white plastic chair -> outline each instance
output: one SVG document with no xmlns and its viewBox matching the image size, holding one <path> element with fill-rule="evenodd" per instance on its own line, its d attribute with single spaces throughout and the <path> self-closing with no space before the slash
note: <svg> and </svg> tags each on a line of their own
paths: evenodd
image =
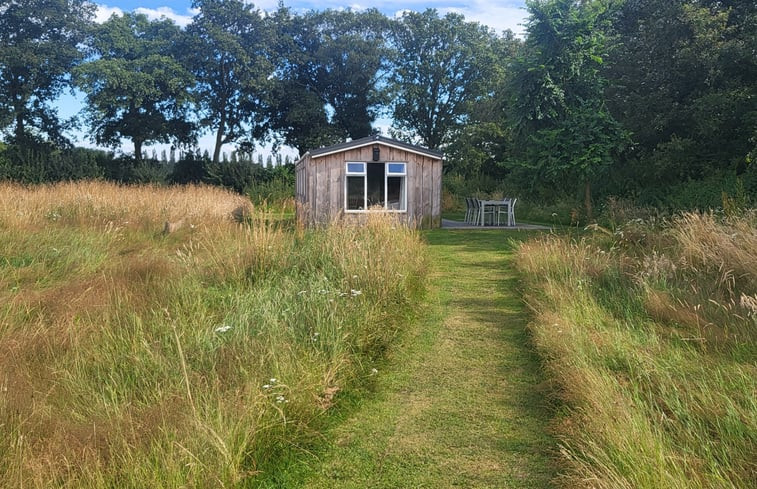
<svg viewBox="0 0 757 489">
<path fill-rule="evenodd" d="M 496 206 L 492 205 L 486 205 L 482 202 L 479 203 L 482 207 L 481 213 L 482 219 L 482 225 L 485 226 L 486 224 L 486 217 L 487 215 L 491 216 L 490 223 L 494 226 L 494 221 L 496 210 Z"/>
<path fill-rule="evenodd" d="M 498 207 L 497 224 L 500 225 L 500 217 L 504 212 L 507 216 L 507 226 L 511 227 L 515 226 L 514 208 L 518 198 L 514 198 L 510 199 L 505 199 L 506 204 Z"/>
<path fill-rule="evenodd" d="M 468 197 L 465 198 L 466 204 L 466 212 L 464 221 L 467 223 L 471 223 L 473 219 L 473 208 L 472 199 Z"/>
</svg>

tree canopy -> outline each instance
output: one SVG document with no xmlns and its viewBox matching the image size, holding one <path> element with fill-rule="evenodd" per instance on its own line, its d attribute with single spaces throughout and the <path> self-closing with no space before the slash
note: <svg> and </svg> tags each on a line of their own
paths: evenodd
<svg viewBox="0 0 757 489">
<path fill-rule="evenodd" d="M 86 0 L 0 0 L 0 84 L 0 129 L 12 128 L 12 134 L 17 142 L 31 136 L 45 137 L 60 144 L 66 142 L 63 132 L 64 124 L 59 119 L 56 110 L 51 104 L 69 84 L 71 70 L 85 55 L 80 49 L 86 38 L 88 23 L 94 13 L 94 5 Z"/>
<path fill-rule="evenodd" d="M 92 23 L 93 4 L 85 0 L 0 0 L 0 126 L 5 144 L 2 161 L 16 160 L 26 146 L 43 142 L 46 148 L 64 148 L 67 123 L 57 116 L 53 102 L 72 81 L 86 94 L 85 121 L 95 142 L 115 149 L 129 139 L 139 161 L 145 146 L 155 143 L 183 145 L 197 155 L 196 138 L 205 133 L 214 134 L 213 165 L 222 165 L 223 145 L 235 144 L 242 154 L 262 141 L 292 147 L 300 152 L 377 132 L 380 117 L 391 121 L 390 135 L 446 152 L 445 172 L 473 182 L 498 181 L 544 199 L 556 194 L 582 196 L 588 213 L 595 195 L 626 195 L 650 202 L 668 186 L 725 174 L 739 176 L 754 171 L 757 140 L 757 3 L 737 0 L 527 0 L 528 19 L 523 40 L 508 31 L 498 33 L 459 14 L 425 10 L 390 18 L 375 9 L 296 12 L 282 5 L 265 15 L 245 0 L 193 0 L 196 15 L 185 29 L 167 20 L 150 20 L 134 13 L 114 17 L 99 26 Z"/>
<path fill-rule="evenodd" d="M 122 138 L 130 139 L 134 146 L 134 158 L 141 161 L 143 145 L 155 142 L 190 143 L 193 138 L 193 124 L 189 117 L 190 89 L 195 81 L 192 75 L 180 62 L 177 50 L 181 33 L 178 27 L 170 21 L 149 21 L 146 16 L 138 14 L 127 14 L 112 17 L 96 29 L 93 48 L 97 58 L 74 69 L 75 83 L 86 93 L 88 121 L 93 131 L 93 138 L 97 143 L 112 147 L 119 147 Z"/>
</svg>

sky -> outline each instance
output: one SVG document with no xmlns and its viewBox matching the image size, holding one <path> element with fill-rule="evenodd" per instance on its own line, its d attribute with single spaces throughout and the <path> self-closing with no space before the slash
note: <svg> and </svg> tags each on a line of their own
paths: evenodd
<svg viewBox="0 0 757 489">
<path fill-rule="evenodd" d="M 467 20 L 479 22 L 499 32 L 509 28 L 517 35 L 522 35 L 524 29 L 522 25 L 526 17 L 525 0 L 502 0 L 496 1 L 474 0 L 385 0 L 378 2 L 369 2 L 361 0 L 284 0 L 284 5 L 298 12 L 331 8 L 361 10 L 369 8 L 376 8 L 389 17 L 399 16 L 406 10 L 422 11 L 428 8 L 435 8 L 442 14 L 453 12 L 463 14 Z M 94 0 L 97 6 L 96 21 L 103 22 L 113 15 L 133 11 L 144 14 L 151 18 L 158 19 L 163 17 L 171 19 L 180 26 L 186 26 L 196 12 L 191 7 L 192 0 Z M 83 108 L 83 97 L 81 93 L 62 95 L 57 102 L 60 117 L 70 117 L 77 114 Z M 259 0 L 252 3 L 260 10 L 273 12 L 277 7 L 280 0 Z M 97 147 L 87 138 L 85 130 L 71 135 L 78 146 Z M 199 141 L 200 149 L 207 149 L 212 153 L 213 137 L 209 134 L 204 134 Z M 378 120 L 375 126 L 385 129 L 391 121 Z M 229 152 L 234 148 L 226 144 L 222 150 Z M 123 148 L 127 153 L 131 148 L 127 141 Z M 159 152 L 165 148 L 163 144 L 154 147 Z M 268 148 L 260 148 L 264 154 Z M 146 151 L 151 152 L 153 147 L 148 147 Z"/>
</svg>

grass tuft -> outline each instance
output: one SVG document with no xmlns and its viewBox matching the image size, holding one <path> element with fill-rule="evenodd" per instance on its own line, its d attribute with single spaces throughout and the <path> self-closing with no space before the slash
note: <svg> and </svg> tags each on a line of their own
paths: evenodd
<svg viewBox="0 0 757 489">
<path fill-rule="evenodd" d="M 305 452 L 319 436 L 330 409 L 346 394 L 367 382 L 374 363 L 393 342 L 424 294 L 425 252 L 418 234 L 377 215 L 363 227 L 335 226 L 313 231 L 288 229 L 286 221 L 229 192 L 210 187 L 130 187 L 97 182 L 30 187 L 0 184 L 0 352 L 0 487 L 245 487 L 276 470 L 282 460 Z M 241 220 L 233 212 L 242 206 L 247 210 Z M 183 222 L 165 233 L 166 223 Z"/>
<path fill-rule="evenodd" d="M 757 223 L 754 212 L 720 220 L 711 214 L 686 213 L 668 222 L 631 221 L 612 232 L 598 232 L 577 240 L 562 236 L 550 236 L 523 244 L 517 261 L 527 290 L 527 301 L 533 312 L 532 334 L 564 407 L 555 422 L 555 430 L 561 442 L 565 469 L 560 480 L 564 487 L 627 488 L 666 488 L 755 487 L 757 470 L 754 455 L 757 451 L 757 365 L 757 314 L 753 311 L 757 289 Z"/>
</svg>

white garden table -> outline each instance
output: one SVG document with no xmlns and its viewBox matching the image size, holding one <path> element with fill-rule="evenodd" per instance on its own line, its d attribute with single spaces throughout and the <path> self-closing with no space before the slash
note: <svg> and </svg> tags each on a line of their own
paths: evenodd
<svg viewBox="0 0 757 489">
<path fill-rule="evenodd" d="M 513 199 L 507 198 L 509 199 L 495 200 L 479 200 L 479 226 L 485 226 L 485 217 L 488 212 L 486 209 L 491 207 L 492 219 L 492 225 L 494 225 L 494 213 L 497 212 L 497 226 L 500 226 L 499 214 L 499 210 L 503 207 L 507 209 L 507 226 L 514 226 L 514 215 L 512 203 Z"/>
</svg>

